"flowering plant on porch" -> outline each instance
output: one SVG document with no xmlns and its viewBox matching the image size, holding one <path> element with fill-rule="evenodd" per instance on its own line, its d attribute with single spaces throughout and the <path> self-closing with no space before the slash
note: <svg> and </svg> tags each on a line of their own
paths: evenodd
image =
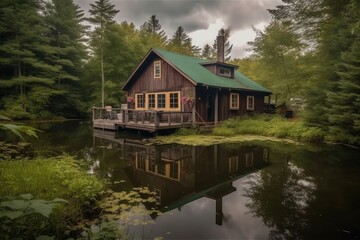
<svg viewBox="0 0 360 240">
<path fill-rule="evenodd" d="M 135 99 L 129 96 L 128 98 L 127 96 L 127 103 L 134 103 L 135 101 Z"/>
<path fill-rule="evenodd" d="M 181 101 L 183 104 L 187 104 L 191 107 L 192 107 L 195 101 L 193 98 L 187 97 L 183 97 L 182 96 Z"/>
</svg>

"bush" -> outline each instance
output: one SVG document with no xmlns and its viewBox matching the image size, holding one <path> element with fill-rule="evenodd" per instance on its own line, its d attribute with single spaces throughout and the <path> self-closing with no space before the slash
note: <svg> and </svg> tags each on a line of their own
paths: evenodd
<svg viewBox="0 0 360 240">
<path fill-rule="evenodd" d="M 3 185 L 0 189 L 0 197 L 11 196 L 17 196 L 27 194 L 31 194 L 35 199 L 52 200 L 58 198 L 64 199 L 70 203 L 63 205 L 56 208 L 50 216 L 47 224 L 38 228 L 39 224 L 36 224 L 40 217 L 33 215 L 14 220 L 8 228 L 10 237 L 19 237 L 10 235 L 15 232 L 23 236 L 34 236 L 42 234 L 54 234 L 60 237 L 66 228 L 73 222 L 77 221 L 81 216 L 96 200 L 100 193 L 104 188 L 104 183 L 95 177 L 87 174 L 85 170 L 81 168 L 76 160 L 69 156 L 61 156 L 48 159 L 44 158 L 39 158 L 32 160 L 0 161 L 0 181 Z M 26 228 L 22 227 L 26 224 Z"/>
<path fill-rule="evenodd" d="M 275 115 L 258 115 L 251 117 L 242 117 L 230 119 L 224 122 L 218 127 L 213 130 L 213 134 L 217 135 L 226 136 L 232 136 L 238 134 L 252 134 L 256 135 L 269 136 L 281 138 L 287 138 L 299 141 L 319 142 L 324 140 L 325 134 L 320 128 L 312 127 L 307 127 L 301 120 L 297 119 L 288 119 Z"/>
</svg>

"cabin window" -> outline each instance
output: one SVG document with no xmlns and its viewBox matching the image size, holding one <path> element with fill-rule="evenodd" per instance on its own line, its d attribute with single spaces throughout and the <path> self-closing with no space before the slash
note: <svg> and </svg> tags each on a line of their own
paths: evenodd
<svg viewBox="0 0 360 240">
<path fill-rule="evenodd" d="M 169 94 L 170 98 L 170 109 L 178 109 L 179 107 L 179 93 L 171 93 Z"/>
<path fill-rule="evenodd" d="M 158 164 L 157 167 L 157 171 L 158 171 L 157 173 L 161 175 L 166 176 L 166 166 L 165 162 L 162 162 Z"/>
<path fill-rule="evenodd" d="M 148 167 L 148 171 L 151 172 L 156 173 L 156 163 L 155 159 L 151 158 L 150 158 Z"/>
<path fill-rule="evenodd" d="M 227 77 L 231 77 L 231 70 L 226 68 L 220 67 L 219 70 L 219 75 Z"/>
<path fill-rule="evenodd" d="M 254 110 L 254 96 L 247 96 L 247 110 Z"/>
<path fill-rule="evenodd" d="M 157 94 L 157 108 L 166 108 L 166 94 Z"/>
<path fill-rule="evenodd" d="M 155 61 L 154 64 L 154 78 L 161 78 L 161 61 Z"/>
<path fill-rule="evenodd" d="M 252 152 L 248 153 L 246 153 L 246 167 L 250 167 L 253 166 L 253 161 L 254 153 Z"/>
<path fill-rule="evenodd" d="M 168 163 L 170 164 L 170 178 L 172 178 L 178 180 L 179 180 L 179 170 L 180 170 L 179 166 L 179 162 L 172 162 Z"/>
<path fill-rule="evenodd" d="M 144 94 L 135 94 L 135 96 L 136 104 L 135 102 L 136 109 L 144 109 L 145 107 L 145 101 Z"/>
<path fill-rule="evenodd" d="M 234 157 L 230 157 L 229 160 L 229 173 L 237 172 L 238 171 L 239 161 L 238 156 L 232 156 Z"/>
<path fill-rule="evenodd" d="M 155 94 L 148 94 L 148 109 L 154 109 L 156 107 L 155 102 Z"/>
<path fill-rule="evenodd" d="M 239 94 L 237 93 L 230 93 L 230 109 L 233 110 L 238 110 L 239 108 Z"/>
</svg>

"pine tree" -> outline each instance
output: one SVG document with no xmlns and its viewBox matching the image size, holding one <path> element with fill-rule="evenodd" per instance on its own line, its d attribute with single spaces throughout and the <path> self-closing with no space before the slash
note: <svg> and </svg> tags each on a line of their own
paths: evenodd
<svg viewBox="0 0 360 240">
<path fill-rule="evenodd" d="M 83 93 L 80 89 L 81 84 L 79 81 L 81 78 L 84 60 L 87 56 L 84 43 L 85 39 L 85 34 L 87 27 L 82 23 L 84 20 L 84 11 L 80 9 L 80 7 L 74 4 L 72 0 L 52 0 L 51 2 L 47 2 L 45 10 L 45 20 L 50 30 L 48 36 L 50 40 L 50 44 L 55 47 L 56 53 L 50 60 L 52 64 L 60 67 L 60 70 L 55 77 L 57 83 L 55 87 L 60 93 L 51 101 L 53 104 L 52 110 L 63 116 L 72 118 L 77 117 L 85 111 L 82 101 Z M 47 93 L 44 91 L 43 95 Z"/>
<path fill-rule="evenodd" d="M 211 46 L 209 44 L 205 44 L 203 48 L 201 53 L 201 57 L 205 59 L 211 60 L 212 52 Z"/>
<path fill-rule="evenodd" d="M 360 41 L 358 38 L 351 47 L 349 51 L 343 53 L 341 58 L 342 62 L 338 64 L 338 69 L 337 73 L 340 79 L 336 87 L 336 91 L 328 92 L 328 100 L 330 107 L 329 114 L 330 130 L 335 134 L 346 134 L 354 136 L 360 136 Z"/>
<path fill-rule="evenodd" d="M 78 6 L 74 5 L 73 0 L 53 0 L 47 3 L 46 8 L 46 16 L 45 20 L 50 28 L 49 36 L 50 40 L 50 44 L 56 48 L 56 52 L 55 57 L 52 61 L 54 65 L 58 65 L 61 69 L 56 77 L 56 80 L 58 84 L 68 80 L 73 81 L 79 80 L 80 71 L 82 66 L 82 62 L 86 56 L 85 46 L 83 43 L 83 39 L 85 32 L 85 26 L 81 24 L 84 14 L 83 10 L 80 10 Z"/>
<path fill-rule="evenodd" d="M 17 99 L 11 100 L 11 96 L 8 92 L 10 101 L 5 102 L 5 106 L 13 115 L 23 111 L 26 118 L 28 104 L 27 97 L 28 93 L 36 89 L 35 87 L 40 85 L 45 87 L 53 84 L 55 79 L 54 77 L 60 70 L 59 66 L 49 64 L 49 60 L 55 53 L 55 49 L 50 45 L 47 37 L 48 29 L 44 24 L 44 18 L 40 13 L 44 10 L 42 5 L 37 1 L 27 0 L 5 0 L 0 2 L 0 61 L 3 69 L 7 74 L 1 74 L 1 87 L 15 87 L 18 91 L 18 95 Z M 9 109 L 17 109 L 12 111 Z"/>
<path fill-rule="evenodd" d="M 173 51 L 184 54 L 194 56 L 198 56 L 200 51 L 200 49 L 196 46 L 192 45 L 192 40 L 185 32 L 182 26 L 179 26 L 173 35 L 168 44 L 168 48 L 172 51 Z"/>
<path fill-rule="evenodd" d="M 115 23 L 114 18 L 119 11 L 115 9 L 115 6 L 108 1 L 110 0 L 97 0 L 94 4 L 90 4 L 91 8 L 89 11 L 91 17 L 87 20 L 94 25 L 95 25 L 95 29 L 92 34 L 91 41 L 94 54 L 99 56 L 100 60 L 101 82 L 101 102 L 103 108 L 105 106 L 104 91 L 105 86 L 104 65 L 104 40 L 105 32 L 108 26 Z"/>
<path fill-rule="evenodd" d="M 164 30 L 162 30 L 161 25 L 159 21 L 156 17 L 156 15 L 152 15 L 148 21 L 143 24 L 140 28 L 140 32 L 142 35 L 144 44 L 148 46 L 148 48 L 152 48 L 157 47 L 164 48 L 166 45 L 167 38 Z"/>
<path fill-rule="evenodd" d="M 331 90 L 327 92 L 327 98 L 328 108 L 327 108 L 330 131 L 338 138 L 344 137 L 346 139 L 351 139 L 352 143 L 360 143 L 360 81 L 360 31 L 359 27 L 360 19 L 360 4 L 356 1 L 352 1 L 347 7 L 344 18 L 347 19 L 349 31 L 353 37 L 353 41 L 350 48 L 341 54 L 340 62 L 337 65 L 337 69 L 336 73 L 338 78 Z"/>
</svg>

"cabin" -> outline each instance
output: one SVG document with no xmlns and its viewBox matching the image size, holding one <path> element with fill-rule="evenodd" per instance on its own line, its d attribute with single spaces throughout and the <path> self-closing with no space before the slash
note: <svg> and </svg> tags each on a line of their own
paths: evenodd
<svg viewBox="0 0 360 240">
<path fill-rule="evenodd" d="M 215 124 L 233 117 L 265 112 L 265 97 L 270 102 L 271 91 L 258 84 L 237 70 L 238 66 L 224 62 L 224 37 L 218 37 L 217 61 L 196 58 L 155 48 L 151 49 L 132 73 L 122 88 L 127 94 L 127 109 L 122 115 L 123 127 L 155 131 L 159 129 L 176 128 L 192 125 Z"/>
</svg>

